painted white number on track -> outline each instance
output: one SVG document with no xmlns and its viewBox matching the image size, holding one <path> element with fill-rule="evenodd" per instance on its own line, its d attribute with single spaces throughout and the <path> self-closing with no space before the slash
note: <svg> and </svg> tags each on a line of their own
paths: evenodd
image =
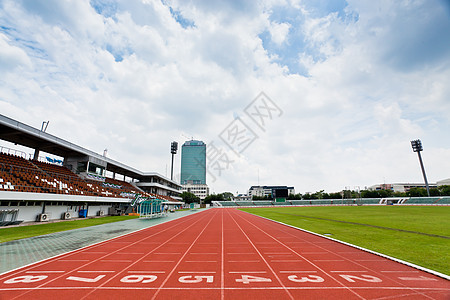
<svg viewBox="0 0 450 300">
<path fill-rule="evenodd" d="M 324 282 L 324 280 L 322 277 L 314 275 L 307 275 L 306 277 L 302 277 L 298 278 L 297 275 L 291 275 L 287 277 L 290 281 L 302 283 L 303 282 L 311 282 L 315 283 Z"/>
<path fill-rule="evenodd" d="M 71 276 L 66 279 L 68 280 L 84 282 L 93 283 L 98 281 L 107 275 L 100 275 L 94 278 L 86 278 Z"/>
<path fill-rule="evenodd" d="M 273 281 L 269 278 L 266 278 L 249 275 L 241 275 L 241 279 L 236 279 L 236 282 L 241 282 L 245 284 L 247 284 L 255 282 L 271 282 Z"/>
<path fill-rule="evenodd" d="M 355 282 L 355 280 L 359 280 L 361 281 L 377 283 L 378 282 L 382 282 L 382 280 L 376 277 L 369 275 L 362 275 L 358 276 L 350 275 L 340 275 L 341 277 L 350 282 Z"/>
<path fill-rule="evenodd" d="M 178 281 L 182 283 L 199 283 L 203 281 L 203 279 L 205 279 L 207 283 L 212 283 L 214 277 L 212 276 L 193 276 L 189 275 L 187 276 L 181 276 Z"/>
<path fill-rule="evenodd" d="M 24 283 L 31 283 L 43 280 L 47 278 L 49 276 L 43 275 L 36 276 L 30 275 L 24 275 L 26 276 L 21 276 L 17 277 L 7 280 L 4 282 L 5 284 Z"/>
<path fill-rule="evenodd" d="M 120 281 L 124 283 L 136 283 L 140 282 L 145 283 L 149 283 L 154 281 L 158 278 L 157 277 L 156 275 L 130 275 L 121 279 Z"/>
</svg>

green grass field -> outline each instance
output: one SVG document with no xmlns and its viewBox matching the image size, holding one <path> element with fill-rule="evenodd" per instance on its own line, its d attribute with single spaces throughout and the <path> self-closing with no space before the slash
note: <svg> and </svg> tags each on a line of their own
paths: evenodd
<svg viewBox="0 0 450 300">
<path fill-rule="evenodd" d="M 48 234 L 51 233 L 64 231 L 98 225 L 115 222 L 138 218 L 138 216 L 107 216 L 107 217 L 88 219 L 50 223 L 35 225 L 12 227 L 8 227 L 0 228 L 0 243 L 15 240 Z"/>
<path fill-rule="evenodd" d="M 445 274 L 450 276 L 450 207 L 424 206 L 339 206 L 333 207 L 326 206 L 322 207 L 294 207 L 242 208 L 241 210 L 275 220 L 321 234 L 331 234 L 330 237 L 372 250 L 422 266 Z"/>
</svg>

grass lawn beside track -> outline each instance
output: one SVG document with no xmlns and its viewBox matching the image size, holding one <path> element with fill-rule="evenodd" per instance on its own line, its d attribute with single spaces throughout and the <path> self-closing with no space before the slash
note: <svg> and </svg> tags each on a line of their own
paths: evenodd
<svg viewBox="0 0 450 300">
<path fill-rule="evenodd" d="M 75 220 L 63 221 L 59 222 L 34 225 L 11 227 L 0 227 L 0 243 L 15 240 L 37 236 L 58 232 L 81 228 L 98 225 L 115 222 L 138 218 L 138 216 L 106 216 L 106 217 L 87 219 Z"/>
<path fill-rule="evenodd" d="M 450 275 L 450 206 L 324 206 L 322 207 L 278 207 L 256 208 L 242 208 L 241 210 L 321 234 L 331 234 L 330 237 L 372 250 L 422 266 L 445 274 Z M 351 222 L 383 227 L 387 228 L 378 228 L 355 224 L 344 223 L 335 221 Z M 414 233 L 395 230 L 396 229 L 418 232 Z M 442 237 L 427 236 L 423 234 L 437 235 Z"/>
</svg>

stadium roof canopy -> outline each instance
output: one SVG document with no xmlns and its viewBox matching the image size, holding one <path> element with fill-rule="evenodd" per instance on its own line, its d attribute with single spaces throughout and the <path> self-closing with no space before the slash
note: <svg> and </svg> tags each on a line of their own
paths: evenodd
<svg viewBox="0 0 450 300">
<path fill-rule="evenodd" d="M 75 157 L 88 156 L 106 162 L 106 170 L 129 177 L 144 181 L 146 177 L 155 176 L 163 178 L 167 181 L 179 186 L 179 184 L 155 172 L 143 172 L 94 152 L 72 143 L 15 120 L 12 119 L 0 114 L 0 139 L 13 143 L 66 158 L 69 157 Z"/>
</svg>

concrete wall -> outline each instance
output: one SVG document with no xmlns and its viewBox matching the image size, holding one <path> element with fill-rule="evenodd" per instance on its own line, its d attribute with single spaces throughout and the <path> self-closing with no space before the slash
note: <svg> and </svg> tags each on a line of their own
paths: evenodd
<svg viewBox="0 0 450 300">
<path fill-rule="evenodd" d="M 49 213 L 49 220 L 61 219 L 63 213 L 70 212 L 73 218 L 79 217 L 80 204 L 88 203 L 88 216 L 96 216 L 98 211 L 103 210 L 106 216 L 108 212 L 108 208 L 113 205 L 109 203 L 121 203 L 125 204 L 131 202 L 127 199 L 122 198 L 96 197 L 72 195 L 65 195 L 38 193 L 10 192 L 0 191 L 0 210 L 19 209 L 17 220 L 21 220 L 25 222 L 35 221 L 39 214 L 41 214 L 43 210 L 43 205 L 45 202 L 45 213 Z M 108 205 L 103 204 L 108 203 Z"/>
</svg>

